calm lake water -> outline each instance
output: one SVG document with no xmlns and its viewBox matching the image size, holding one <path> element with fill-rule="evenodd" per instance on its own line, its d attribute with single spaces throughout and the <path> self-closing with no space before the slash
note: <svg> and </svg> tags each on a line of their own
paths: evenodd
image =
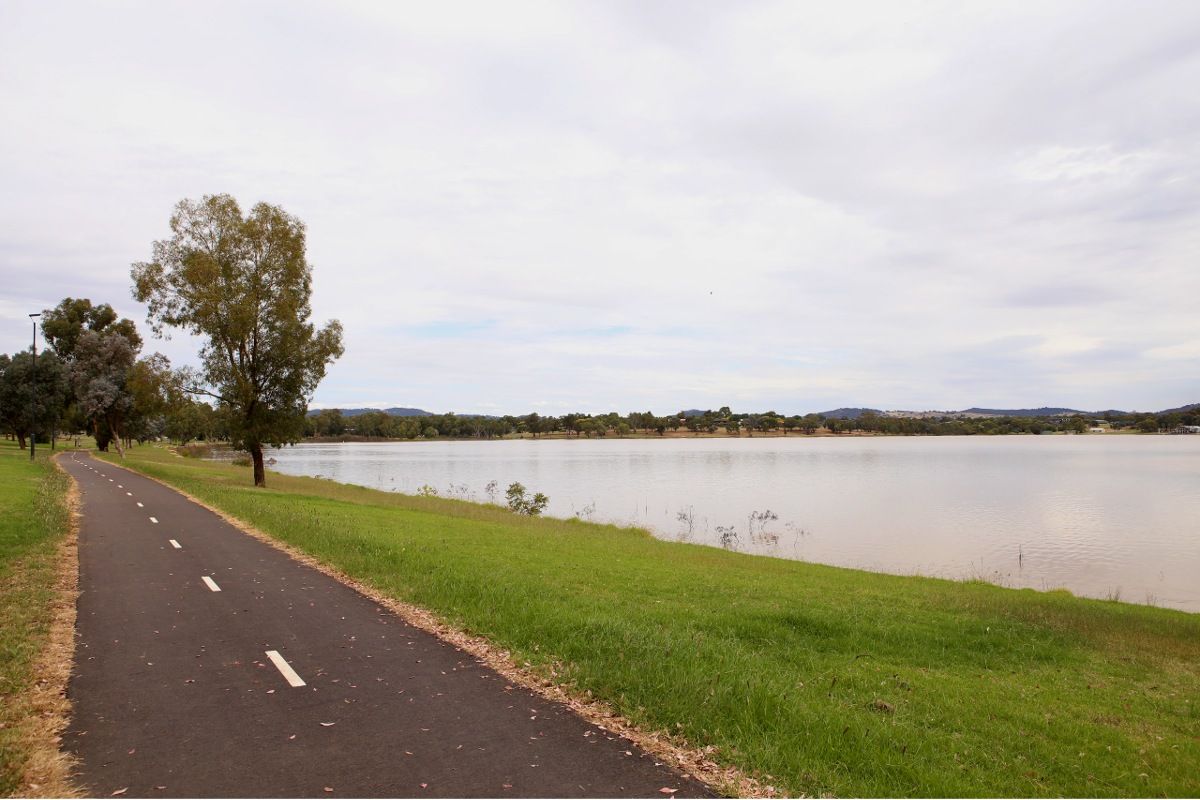
<svg viewBox="0 0 1200 800">
<path fill-rule="evenodd" d="M 1077 594 L 1200 611 L 1200 436 L 1095 436 L 882 438 L 633 439 L 306 444 L 271 452 L 279 472 L 323 477 L 385 490 L 413 493 L 426 483 L 448 496 L 487 501 L 486 484 L 497 481 L 496 501 L 513 480 L 550 496 L 549 514 L 644 526 L 663 538 L 719 545 L 722 535 L 740 551 L 899 574 L 918 574 L 958 579 L 978 577 L 1011 587 L 1067 588 Z"/>
</svg>

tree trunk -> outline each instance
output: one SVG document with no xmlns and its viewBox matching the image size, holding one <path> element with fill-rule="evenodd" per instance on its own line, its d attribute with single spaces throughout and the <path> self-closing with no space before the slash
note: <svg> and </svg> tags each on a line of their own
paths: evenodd
<svg viewBox="0 0 1200 800">
<path fill-rule="evenodd" d="M 124 461 L 125 455 L 125 449 L 122 444 L 122 438 L 121 433 L 117 432 L 116 428 L 110 425 L 110 429 L 113 431 L 114 435 L 111 442 L 115 445 L 120 458 Z"/>
<path fill-rule="evenodd" d="M 262 447 L 258 442 L 247 446 L 251 455 L 253 463 L 254 485 L 257 487 L 265 487 L 265 473 L 264 460 Z"/>
<path fill-rule="evenodd" d="M 26 450 L 26 444 L 25 435 L 22 433 L 16 433 L 19 445 L 19 450 Z"/>
</svg>

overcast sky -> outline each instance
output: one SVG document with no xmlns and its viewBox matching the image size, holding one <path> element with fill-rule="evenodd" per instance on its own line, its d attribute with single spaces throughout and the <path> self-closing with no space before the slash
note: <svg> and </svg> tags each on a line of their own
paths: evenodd
<svg viewBox="0 0 1200 800">
<path fill-rule="evenodd" d="M 416 406 L 435 411 L 505 413 L 707 408 L 801 412 L 851 405 L 915 409 L 1047 405 L 1155 410 L 1200 399 L 1200 3 L 780 3 L 620 2 L 550 3 L 57 3 L 0 1 L 0 352 L 29 347 L 29 314 L 71 295 L 109 303 L 144 327 L 145 311 L 130 296 L 129 264 L 148 258 L 177 201 L 213 193 L 278 204 L 308 224 L 315 320 L 341 319 L 347 349 L 316 393 L 313 406 Z M 194 360 L 194 342 L 147 339 L 178 364 Z"/>
</svg>

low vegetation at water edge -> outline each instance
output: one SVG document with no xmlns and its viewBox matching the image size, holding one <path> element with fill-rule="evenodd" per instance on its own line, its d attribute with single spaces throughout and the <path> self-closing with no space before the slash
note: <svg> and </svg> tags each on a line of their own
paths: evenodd
<svg viewBox="0 0 1200 800">
<path fill-rule="evenodd" d="M 244 468 L 177 457 L 160 448 L 135 448 L 127 465 L 168 482 L 398 599 L 428 608 L 469 632 L 484 636 L 579 694 L 600 698 L 647 730 L 664 730 L 792 794 L 862 796 L 1194 796 L 1200 792 L 1200 615 L 973 583 L 891 576 L 727 552 L 716 548 L 660 541 L 639 530 L 515 514 L 499 507 L 440 498 L 391 494 L 315 479 L 272 474 L 268 490 L 249 487 Z"/>
</svg>

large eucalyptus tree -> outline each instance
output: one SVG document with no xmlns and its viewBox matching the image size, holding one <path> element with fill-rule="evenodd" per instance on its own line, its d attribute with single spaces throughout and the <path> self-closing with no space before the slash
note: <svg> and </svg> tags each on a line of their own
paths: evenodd
<svg viewBox="0 0 1200 800">
<path fill-rule="evenodd" d="M 214 398 L 230 411 L 232 444 L 248 450 L 253 460 L 255 486 L 265 486 L 263 447 L 294 442 L 302 435 L 307 404 L 330 363 L 343 353 L 341 324 L 334 319 L 319 330 L 309 322 L 312 272 L 306 257 L 305 224 L 276 206 L 260 202 L 244 215 L 233 197 L 223 194 L 179 202 L 170 220 L 171 238 L 153 242 L 153 260 L 133 264 L 134 298 L 149 305 L 148 320 L 156 335 L 162 336 L 166 327 L 180 327 L 203 338 L 201 382 L 191 390 Z"/>
</svg>

